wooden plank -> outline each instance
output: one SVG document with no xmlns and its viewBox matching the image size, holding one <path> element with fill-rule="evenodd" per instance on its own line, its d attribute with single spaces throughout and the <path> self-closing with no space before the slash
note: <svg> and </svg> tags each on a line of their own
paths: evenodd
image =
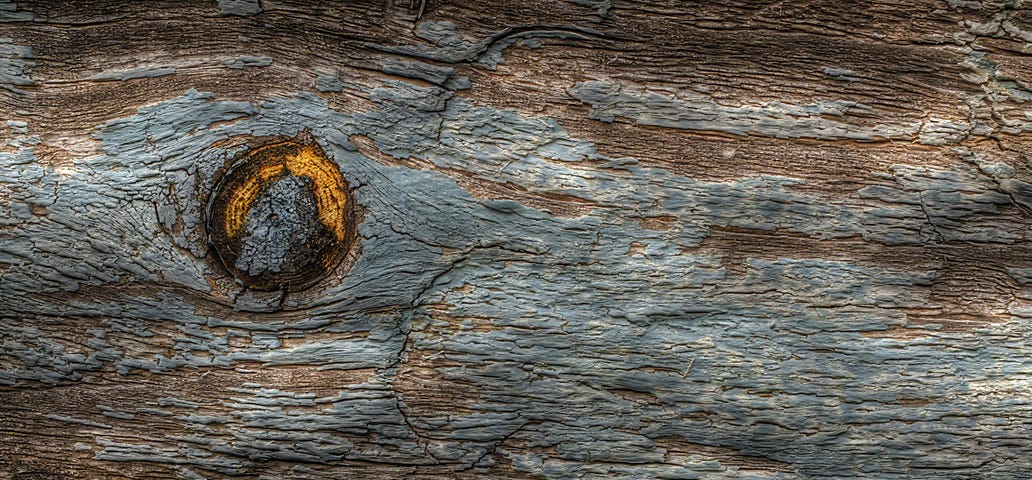
<svg viewBox="0 0 1032 480">
<path fill-rule="evenodd" d="M 966 1 L 846 2 L 836 0 L 709 2 L 575 0 L 562 2 L 404 1 L 321 2 L 224 0 L 217 2 L 0 2 L 0 269 L 0 476 L 7 478 L 880 478 L 1025 478 L 1032 467 L 1030 382 L 1032 131 L 1029 7 L 1021 2 Z M 315 142 L 347 182 L 357 233 L 310 288 L 244 284 L 213 252 L 209 234 L 211 195 L 232 164 L 260 145 Z M 269 194 L 270 250 L 252 249 L 250 269 L 296 266 L 288 236 L 292 220 L 320 229 L 300 175 L 292 190 Z M 269 183 L 298 170 L 286 165 L 264 177 Z"/>
</svg>

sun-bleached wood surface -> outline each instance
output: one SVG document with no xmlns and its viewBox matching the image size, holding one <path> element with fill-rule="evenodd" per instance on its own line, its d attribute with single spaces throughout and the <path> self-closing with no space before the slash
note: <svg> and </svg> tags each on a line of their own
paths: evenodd
<svg viewBox="0 0 1032 480">
<path fill-rule="evenodd" d="M 0 478 L 479 478 L 1022 479 L 1032 470 L 1032 288 L 1032 9 L 1018 1 L 449 1 L 320 2 L 227 0 L 148 2 L 0 2 Z M 219 267 L 207 242 L 205 208 L 222 172 L 257 139 L 308 137 L 338 166 L 352 191 L 357 238 L 343 261 L 311 288 L 285 293 L 247 290 Z"/>
</svg>

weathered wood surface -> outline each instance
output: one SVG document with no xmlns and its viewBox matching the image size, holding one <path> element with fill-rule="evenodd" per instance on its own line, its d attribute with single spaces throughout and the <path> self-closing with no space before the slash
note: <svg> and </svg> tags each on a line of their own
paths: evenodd
<svg viewBox="0 0 1032 480">
<path fill-rule="evenodd" d="M 0 227 L 0 478 L 584 478 L 1027 478 L 1032 467 L 1030 323 L 1032 316 L 1032 142 L 1032 10 L 1020 1 L 524 1 L 226 2 L 0 2 Z M 315 138 L 353 187 L 359 243 L 337 271 L 311 289 L 283 295 L 246 291 L 213 264 L 204 233 L 204 205 L 220 170 L 254 138 L 302 134 Z"/>
</svg>

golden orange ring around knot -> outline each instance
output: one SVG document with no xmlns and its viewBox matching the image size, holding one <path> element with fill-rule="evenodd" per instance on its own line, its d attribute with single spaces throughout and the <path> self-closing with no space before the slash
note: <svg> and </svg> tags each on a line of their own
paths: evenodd
<svg viewBox="0 0 1032 480">
<path fill-rule="evenodd" d="M 336 164 L 330 160 L 316 143 L 290 140 L 255 148 L 236 160 L 215 186 L 206 208 L 208 240 L 223 266 L 244 284 L 255 290 L 281 290 L 296 291 L 311 287 L 320 280 L 345 257 L 354 240 L 354 216 L 349 188 Z M 296 177 L 314 200 L 316 216 L 306 219 L 311 231 L 298 232 L 302 239 L 284 247 L 289 249 L 285 254 L 289 261 L 276 268 L 257 272 L 240 268 L 241 255 L 249 254 L 243 243 L 263 241 L 248 236 L 248 222 L 258 221 L 248 215 L 273 185 L 287 177 Z M 290 209 L 292 205 L 278 205 L 284 209 Z"/>
</svg>

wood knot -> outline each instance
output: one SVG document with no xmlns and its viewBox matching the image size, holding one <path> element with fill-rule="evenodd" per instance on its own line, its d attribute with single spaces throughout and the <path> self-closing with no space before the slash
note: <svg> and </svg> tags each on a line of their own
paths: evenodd
<svg viewBox="0 0 1032 480">
<path fill-rule="evenodd" d="M 246 286 L 255 290 L 278 290 L 297 291 L 311 287 L 320 280 L 344 258 L 354 241 L 354 209 L 348 186 L 337 166 L 314 141 L 294 139 L 255 148 L 237 158 L 216 185 L 209 199 L 206 212 L 208 240 L 223 266 Z"/>
</svg>

